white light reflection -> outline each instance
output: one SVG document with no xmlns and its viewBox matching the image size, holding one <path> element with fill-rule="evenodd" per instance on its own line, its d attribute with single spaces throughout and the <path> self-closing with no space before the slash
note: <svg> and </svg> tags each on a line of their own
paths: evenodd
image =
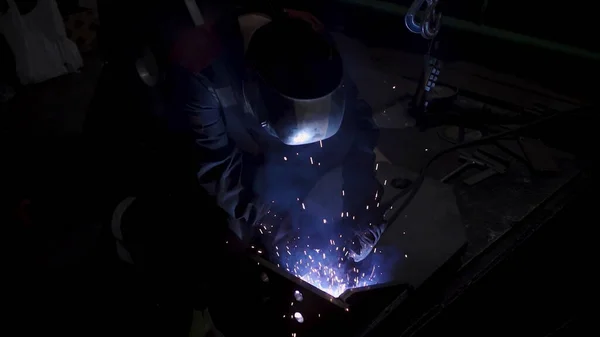
<svg viewBox="0 0 600 337">
<path fill-rule="evenodd" d="M 312 136 L 309 132 L 305 131 L 301 131 L 292 136 L 291 139 L 292 145 L 299 144 L 303 144 L 305 143 L 312 138 Z"/>
<path fill-rule="evenodd" d="M 298 302 L 302 302 L 303 300 L 303 296 L 301 292 L 297 290 L 294 293 L 294 297 Z"/>
</svg>

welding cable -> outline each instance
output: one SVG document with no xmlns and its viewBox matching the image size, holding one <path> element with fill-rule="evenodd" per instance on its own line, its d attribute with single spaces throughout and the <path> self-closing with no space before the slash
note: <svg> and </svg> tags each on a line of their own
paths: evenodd
<svg viewBox="0 0 600 337">
<path fill-rule="evenodd" d="M 522 125 L 513 129 L 487 136 L 471 141 L 461 143 L 442 150 L 436 153 L 423 167 L 420 171 L 418 178 L 411 185 L 394 196 L 391 199 L 385 206 L 386 210 L 384 214 L 385 219 L 389 227 L 399 217 L 402 212 L 412 201 L 422 185 L 428 169 L 432 163 L 444 155 L 455 151 L 461 149 L 484 144 L 505 138 L 505 137 L 514 135 L 519 132 L 531 127 L 536 126 L 560 116 L 572 113 L 577 113 L 590 107 L 580 107 L 573 110 L 561 111 L 545 117 L 540 118 L 527 124 Z M 388 218 L 387 215 L 394 203 L 407 194 L 408 195 L 395 211 Z"/>
</svg>

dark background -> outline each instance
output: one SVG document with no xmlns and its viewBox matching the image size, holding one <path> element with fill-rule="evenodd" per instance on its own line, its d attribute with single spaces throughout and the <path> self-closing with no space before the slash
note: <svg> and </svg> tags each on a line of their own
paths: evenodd
<svg viewBox="0 0 600 337">
<path fill-rule="evenodd" d="M 594 10 L 585 8 L 584 4 L 573 5 L 563 2 L 534 1 L 463 0 L 459 1 L 441 1 L 440 8 L 445 15 L 488 26 L 598 52 L 600 48 L 593 37 L 596 20 Z M 445 27 L 440 35 L 446 42 L 446 58 L 455 59 L 476 60 L 489 66 L 540 79 L 556 86 L 566 82 L 565 89 L 572 91 L 589 90 L 586 82 L 597 73 L 597 68 L 590 62 L 542 50 L 520 46 L 493 38 L 481 38 L 473 34 L 465 34 Z M 287 1 L 275 0 L 270 2 L 287 7 L 311 10 L 330 26 L 344 25 L 371 44 L 395 44 L 409 50 L 418 38 L 408 33 L 401 17 L 367 10 L 356 11 L 337 1 Z M 125 28 L 123 22 L 102 28 L 106 35 L 111 35 L 111 39 L 124 39 L 133 40 L 130 32 L 143 32 L 145 23 L 142 15 L 150 6 L 160 6 L 160 1 L 154 2 L 99 0 L 100 7 L 111 7 L 117 21 L 126 17 L 130 24 Z M 0 53 L 3 61 L 0 67 L 0 79 L 10 84 L 17 84 L 10 51 L 1 37 L 0 42 Z M 61 13 L 65 16 L 78 10 L 77 0 L 57 0 Z M 36 4 L 35 0 L 16 0 L 24 14 Z M 387 1 L 409 7 L 411 2 L 407 0 Z M 269 1 L 240 2 L 241 4 L 258 3 L 262 6 Z M 6 6 L 5 0 L 0 0 L 0 13 Z"/>
<path fill-rule="evenodd" d="M 593 193 L 594 185 L 583 191 L 571 191 L 583 195 L 573 199 L 568 207 L 547 226 L 527 238 L 511 238 L 519 242 L 502 263 L 445 308 L 439 308 L 439 315 L 420 323 L 412 321 L 401 327 L 398 316 L 385 326 L 388 336 L 399 336 L 405 327 L 415 324 L 419 336 L 460 335 L 495 336 L 519 335 L 540 336 L 582 336 L 580 315 L 591 300 L 586 288 L 595 265 L 590 261 L 594 226 L 594 200 L 585 196 Z M 86 264 L 41 271 L 19 263 L 36 257 L 38 251 L 63 245 L 65 239 L 57 228 L 69 227 L 71 219 L 48 218 L 48 225 L 61 225 L 31 236 L 27 229 L 13 234 L 10 228 L 3 238 L 10 251 L 9 289 L 27 289 L 11 294 L 16 296 L 13 313 L 24 313 L 23 320 L 15 321 L 24 333 L 35 327 L 41 331 L 66 331 L 80 334 L 103 335 L 140 335 L 142 331 L 151 333 L 157 312 L 148 308 L 154 304 L 146 289 L 138 287 L 136 277 L 122 277 L 130 272 L 108 264 L 101 258 L 106 252 L 99 250 L 85 257 Z M 593 102 L 596 95 L 594 81 L 598 66 L 596 62 L 532 47 L 444 28 L 440 34 L 441 50 L 449 60 L 472 60 L 491 68 L 534 80 L 558 91 Z M 46 205 L 47 213 L 66 204 L 73 204 L 72 219 L 79 219 L 95 209 L 84 202 L 77 203 L 91 186 L 83 184 L 89 172 L 78 156 L 86 157 L 81 141 L 31 138 L 27 140 L 3 140 L 4 145 L 17 145 L 20 156 L 1 151 L 14 168 L 2 181 L 10 182 L 11 192 L 38 195 L 55 202 Z M 592 36 L 597 18 L 594 10 L 581 3 L 538 1 L 490 0 L 486 10 L 482 12 L 483 1 L 448 1 L 441 5 L 446 15 L 599 52 L 600 47 Z M 422 38 L 408 33 L 400 16 L 371 11 L 360 10 L 331 1 L 280 1 L 288 7 L 312 10 L 331 28 L 339 29 L 371 46 L 394 47 L 416 52 L 424 52 Z M 144 27 L 137 15 L 147 2 L 100 0 L 100 4 L 114 6 L 115 20 L 103 27 L 103 34 L 117 44 L 135 44 L 137 34 L 143 34 Z M 596 126 L 587 119 L 577 119 L 554 125 L 554 141 L 566 145 L 564 150 L 587 155 L 581 148 L 591 149 Z M 0 81 L 17 85 L 11 54 L 0 38 Z M 77 0 L 57 0 L 64 16 L 77 10 Z M 32 1 L 17 1 L 24 13 L 32 6 Z M 410 1 L 396 1 L 407 7 Z M 18 246 L 14 242 L 27 244 Z"/>
</svg>

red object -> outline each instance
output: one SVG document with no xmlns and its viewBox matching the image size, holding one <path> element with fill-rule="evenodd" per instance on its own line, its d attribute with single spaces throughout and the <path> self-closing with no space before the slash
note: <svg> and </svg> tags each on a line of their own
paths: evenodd
<svg viewBox="0 0 600 337">
<path fill-rule="evenodd" d="M 320 31 L 324 29 L 324 26 L 315 16 L 308 12 L 290 9 L 285 9 L 284 11 L 291 17 L 301 19 L 309 23 L 315 31 Z"/>
<path fill-rule="evenodd" d="M 171 60 L 189 70 L 195 73 L 200 72 L 209 66 L 221 54 L 222 48 L 221 44 L 216 33 L 212 31 L 208 25 L 195 27 L 182 32 L 176 41 L 171 51 Z"/>
<path fill-rule="evenodd" d="M 216 33 L 211 29 L 212 25 L 208 23 L 201 26 L 191 28 L 182 32 L 172 48 L 170 57 L 172 61 L 195 73 L 200 72 L 209 66 L 214 60 L 218 58 L 222 51 L 222 46 Z M 301 19 L 309 23 L 317 31 L 323 30 L 324 26 L 315 16 L 308 12 L 289 9 L 284 10 L 290 17 Z"/>
</svg>

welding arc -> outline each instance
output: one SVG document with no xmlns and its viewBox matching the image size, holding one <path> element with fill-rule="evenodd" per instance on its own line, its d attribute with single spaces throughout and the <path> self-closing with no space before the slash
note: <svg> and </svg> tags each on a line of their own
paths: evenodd
<svg viewBox="0 0 600 337">
<path fill-rule="evenodd" d="M 384 209 L 388 211 L 393 204 L 405 195 L 410 192 L 406 198 L 396 210 L 395 212 L 385 219 L 389 226 L 399 217 L 402 212 L 411 202 L 419 190 L 425 178 L 427 170 L 433 162 L 444 155 L 455 151 L 461 149 L 484 144 L 493 141 L 499 140 L 507 136 L 513 135 L 528 128 L 541 124 L 564 114 L 575 113 L 583 110 L 589 107 L 580 107 L 573 110 L 561 111 L 545 117 L 540 118 L 527 124 L 522 125 L 513 129 L 491 135 L 475 140 L 461 143 L 437 152 L 425 165 L 420 171 L 419 176 L 411 185 L 397 194 L 389 201 Z"/>
</svg>

